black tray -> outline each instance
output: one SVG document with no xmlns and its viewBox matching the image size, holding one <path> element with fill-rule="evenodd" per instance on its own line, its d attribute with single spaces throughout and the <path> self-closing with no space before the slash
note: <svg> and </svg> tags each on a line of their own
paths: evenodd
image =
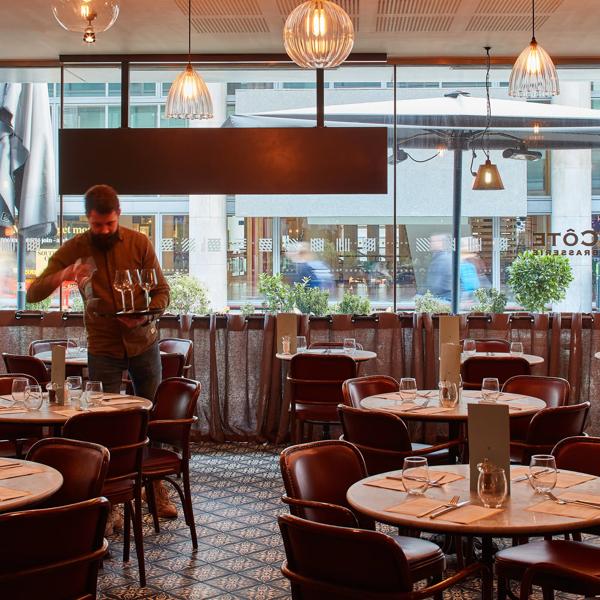
<svg viewBox="0 0 600 600">
<path fill-rule="evenodd" d="M 129 311 L 125 312 L 121 311 L 114 313 L 99 313 L 99 316 L 104 317 L 133 318 L 137 318 L 147 316 L 155 316 L 161 314 L 164 310 L 160 308 L 152 308 L 152 309 Z"/>
</svg>

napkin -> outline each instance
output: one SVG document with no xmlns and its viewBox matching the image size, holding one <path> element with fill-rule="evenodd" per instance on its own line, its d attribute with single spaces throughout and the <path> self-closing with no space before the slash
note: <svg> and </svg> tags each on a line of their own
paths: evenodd
<svg viewBox="0 0 600 600">
<path fill-rule="evenodd" d="M 29 475 L 43 472 L 43 469 L 42 469 L 25 465 L 24 466 L 11 468 L 0 469 L 0 480 L 26 476 Z"/>
<path fill-rule="evenodd" d="M 22 408 L 0 408 L 0 415 L 13 414 L 26 414 L 28 411 Z"/>
<path fill-rule="evenodd" d="M 415 410 L 414 408 L 403 411 L 413 414 L 418 414 L 429 415 L 447 412 L 456 410 L 453 408 L 448 408 L 437 406 L 433 406 Z"/>
<path fill-rule="evenodd" d="M 587 506 L 575 504 L 566 504 L 562 505 L 550 500 L 546 500 L 527 508 L 528 511 L 583 519 L 599 518 L 600 514 L 600 508 L 595 508 Z M 600 497 L 594 496 L 596 502 L 600 501 Z"/>
<path fill-rule="evenodd" d="M 421 496 L 407 501 L 401 504 L 386 509 L 386 512 L 398 513 L 418 517 L 423 516 L 436 509 L 444 506 L 448 502 L 443 500 L 436 500 L 423 496 Z"/>
<path fill-rule="evenodd" d="M 4 487 L 0 487 L 0 501 L 6 501 L 26 496 L 30 495 L 30 492 L 22 490 L 16 490 Z"/>
<path fill-rule="evenodd" d="M 466 505 L 451 511 L 439 517 L 438 520 L 442 520 L 460 524 L 469 524 L 479 520 L 491 517 L 498 513 L 502 512 L 503 508 L 488 508 L 476 505 Z"/>
<path fill-rule="evenodd" d="M 556 488 L 560 489 L 564 489 L 578 485 L 582 483 L 596 479 L 596 476 L 584 474 L 579 474 L 567 471 L 559 471 L 557 477 Z M 511 480 L 513 480 L 524 475 L 529 474 L 529 467 L 520 467 L 511 471 Z M 543 474 L 536 478 L 542 482 L 549 477 L 548 475 Z M 525 480 L 521 483 L 528 483 L 528 480 Z"/>
<path fill-rule="evenodd" d="M 407 402 L 400 405 L 398 405 L 383 407 L 378 408 L 378 410 L 383 410 L 398 413 L 403 413 L 407 412 L 411 409 L 413 409 L 419 405 L 411 402 Z"/>
<path fill-rule="evenodd" d="M 390 393 L 386 393 L 376 394 L 377 399 L 378 398 L 396 400 L 402 400 L 401 396 L 399 392 L 388 392 Z"/>
</svg>

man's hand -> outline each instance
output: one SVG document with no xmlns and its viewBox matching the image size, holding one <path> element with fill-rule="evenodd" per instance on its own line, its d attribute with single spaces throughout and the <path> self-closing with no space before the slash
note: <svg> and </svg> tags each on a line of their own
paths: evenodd
<svg viewBox="0 0 600 600">
<path fill-rule="evenodd" d="M 82 287 L 92 275 L 95 270 L 92 265 L 85 263 L 78 259 L 75 263 L 63 270 L 62 277 L 62 281 L 75 281 L 79 287 Z"/>
</svg>

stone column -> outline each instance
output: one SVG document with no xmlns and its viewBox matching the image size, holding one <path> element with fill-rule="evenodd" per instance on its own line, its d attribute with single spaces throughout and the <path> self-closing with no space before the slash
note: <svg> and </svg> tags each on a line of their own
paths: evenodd
<svg viewBox="0 0 600 600">
<path fill-rule="evenodd" d="M 551 154 L 552 225 L 552 232 L 559 232 L 564 235 L 571 228 L 581 237 L 581 232 L 590 229 L 592 210 L 591 150 L 553 150 Z M 553 311 L 570 312 L 590 312 L 592 308 L 592 256 L 573 256 L 569 258 L 574 278 L 563 301 L 553 305 Z M 561 81 L 561 94 L 553 100 L 556 103 L 577 107 L 591 107 L 591 83 L 587 81 L 583 82 Z M 560 250 L 584 250 L 590 249 L 580 245 L 572 248 L 564 245 L 561 238 L 553 249 Z"/>
<path fill-rule="evenodd" d="M 227 236 L 226 195 L 189 195 L 189 229 L 190 235 L 189 268 L 190 274 L 196 277 L 207 287 L 212 309 L 217 310 L 221 309 L 227 305 Z M 190 127 L 196 128 L 209 127 L 220 127 L 226 118 L 226 111 L 227 93 L 226 84 L 208 84 L 212 96 L 214 111 L 214 119 L 208 120 L 196 120 L 190 121 Z"/>
</svg>

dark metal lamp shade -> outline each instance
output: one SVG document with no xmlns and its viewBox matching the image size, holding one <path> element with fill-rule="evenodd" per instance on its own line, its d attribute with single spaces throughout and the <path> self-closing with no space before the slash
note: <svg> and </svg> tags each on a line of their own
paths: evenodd
<svg viewBox="0 0 600 600">
<path fill-rule="evenodd" d="M 498 169 L 496 164 L 491 163 L 489 157 L 478 169 L 472 189 L 476 191 L 503 190 L 504 186 Z"/>
</svg>

